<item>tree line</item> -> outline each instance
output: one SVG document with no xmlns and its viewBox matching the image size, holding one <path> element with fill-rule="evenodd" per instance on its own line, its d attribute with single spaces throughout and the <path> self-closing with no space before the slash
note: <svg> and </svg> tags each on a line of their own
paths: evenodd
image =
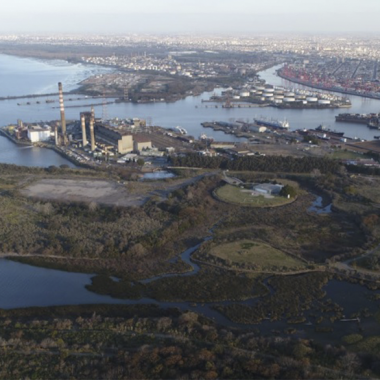
<svg viewBox="0 0 380 380">
<path fill-rule="evenodd" d="M 291 156 L 260 156 L 238 157 L 232 160 L 228 158 L 219 156 L 217 157 L 209 157 L 203 156 L 194 153 L 184 156 L 169 157 L 173 166 L 194 167 L 239 171 L 252 171 L 275 172 L 308 173 L 316 169 L 323 173 L 333 173 L 338 171 L 341 165 L 337 161 L 325 158 L 311 157 L 296 158 Z"/>
</svg>

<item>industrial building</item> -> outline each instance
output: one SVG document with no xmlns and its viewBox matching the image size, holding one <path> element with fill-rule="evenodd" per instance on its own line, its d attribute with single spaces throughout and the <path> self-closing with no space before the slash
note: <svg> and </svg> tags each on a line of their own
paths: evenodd
<svg viewBox="0 0 380 380">
<path fill-rule="evenodd" d="M 123 133 L 106 126 L 98 122 L 95 126 L 95 134 L 96 138 L 108 144 L 115 146 L 117 149 L 118 153 L 123 154 L 129 153 L 134 150 L 133 141 L 133 136 L 130 134 L 123 134 Z"/>
<path fill-rule="evenodd" d="M 50 140 L 51 136 L 51 127 L 47 126 L 42 127 L 38 125 L 34 126 L 32 126 L 28 128 L 27 132 L 27 136 L 29 140 L 33 143 L 42 141 L 46 141 Z"/>
<path fill-rule="evenodd" d="M 146 136 L 142 135 L 134 135 L 133 139 L 134 151 L 139 152 L 143 150 L 150 149 L 152 149 L 152 143 L 150 138 Z"/>
</svg>

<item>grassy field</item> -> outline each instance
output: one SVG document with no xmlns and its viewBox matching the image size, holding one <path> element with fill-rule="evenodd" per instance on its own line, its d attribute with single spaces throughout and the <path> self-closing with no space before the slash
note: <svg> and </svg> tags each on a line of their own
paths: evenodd
<svg viewBox="0 0 380 380">
<path fill-rule="evenodd" d="M 354 160 L 358 159 L 362 159 L 369 158 L 365 155 L 350 151 L 338 149 L 335 150 L 335 151 L 329 154 L 328 155 L 329 158 L 336 159 L 345 159 L 350 160 L 350 159 Z"/>
<path fill-rule="evenodd" d="M 277 196 L 270 198 L 266 198 L 262 195 L 256 196 L 252 196 L 250 192 L 246 192 L 241 188 L 227 184 L 215 190 L 215 193 L 219 199 L 226 202 L 231 203 L 247 206 L 262 207 L 267 207 L 278 206 L 290 203 L 295 199 L 288 199 L 283 197 Z"/>
<path fill-rule="evenodd" d="M 210 254 L 225 260 L 228 260 L 233 263 L 244 264 L 249 265 L 254 264 L 258 266 L 263 270 L 290 270 L 305 269 L 305 264 L 278 250 L 266 244 L 249 240 L 242 240 L 236 242 L 219 245 L 211 249 Z"/>
</svg>

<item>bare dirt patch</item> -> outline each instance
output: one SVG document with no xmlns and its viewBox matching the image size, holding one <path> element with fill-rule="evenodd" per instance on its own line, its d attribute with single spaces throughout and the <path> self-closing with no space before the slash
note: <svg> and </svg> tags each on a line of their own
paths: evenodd
<svg viewBox="0 0 380 380">
<path fill-rule="evenodd" d="M 115 182 L 102 180 L 88 180 L 52 179 L 42 179 L 21 190 L 21 193 L 26 196 L 46 200 L 82 202 L 95 202 L 99 204 L 111 205 L 128 207 L 142 205 L 146 198 L 141 194 L 133 194 L 129 193 L 124 185 Z"/>
</svg>

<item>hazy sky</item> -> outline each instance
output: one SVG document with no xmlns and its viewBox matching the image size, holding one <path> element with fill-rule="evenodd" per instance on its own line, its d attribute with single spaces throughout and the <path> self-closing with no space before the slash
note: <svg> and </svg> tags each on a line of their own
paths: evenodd
<svg viewBox="0 0 380 380">
<path fill-rule="evenodd" d="M 177 31 L 222 32 L 266 32 L 275 31 L 343 32 L 356 31 L 380 32 L 380 0 L 271 0 L 133 0 L 10 0 L 1 5 L 0 24 L 0 32 L 97 32 L 102 33 L 145 32 L 173 32 Z"/>
</svg>

